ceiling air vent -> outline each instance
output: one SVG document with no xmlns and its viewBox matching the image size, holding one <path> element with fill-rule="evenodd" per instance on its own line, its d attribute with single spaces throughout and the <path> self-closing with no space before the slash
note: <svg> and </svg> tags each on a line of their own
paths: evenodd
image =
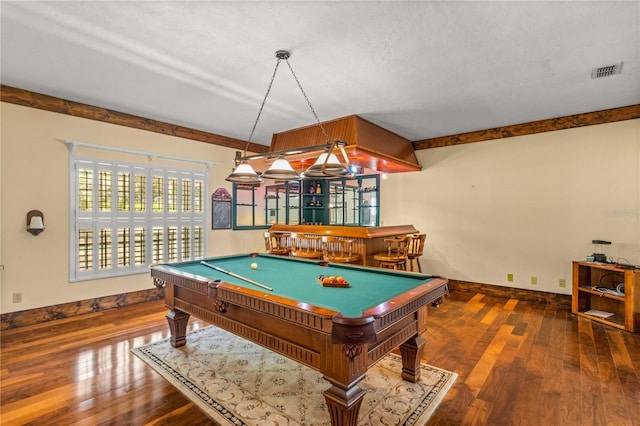
<svg viewBox="0 0 640 426">
<path fill-rule="evenodd" d="M 623 62 L 621 62 L 616 64 L 595 68 L 592 69 L 591 76 L 592 79 L 607 77 L 621 73 Z"/>
</svg>

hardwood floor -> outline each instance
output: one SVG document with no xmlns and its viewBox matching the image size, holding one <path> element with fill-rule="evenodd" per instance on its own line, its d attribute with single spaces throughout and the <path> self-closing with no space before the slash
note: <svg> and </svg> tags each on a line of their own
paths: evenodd
<svg viewBox="0 0 640 426">
<path fill-rule="evenodd" d="M 427 340 L 426 362 L 456 372 L 461 376 L 430 420 L 429 425 L 640 425 L 640 334 L 629 333 L 574 316 L 564 308 L 458 291 L 454 291 L 439 308 L 430 308 L 429 329 L 424 336 Z M 130 352 L 131 348 L 169 336 L 163 301 L 154 301 L 5 331 L 1 334 L 1 425 L 163 425 L 207 425 L 211 423 L 199 410 L 156 373 Z M 191 319 L 189 330 L 205 326 L 203 322 Z"/>
</svg>

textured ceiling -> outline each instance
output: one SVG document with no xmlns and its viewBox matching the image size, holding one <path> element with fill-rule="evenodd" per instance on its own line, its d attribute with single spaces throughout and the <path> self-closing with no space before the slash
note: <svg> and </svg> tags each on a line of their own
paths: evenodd
<svg viewBox="0 0 640 426">
<path fill-rule="evenodd" d="M 357 114 L 412 141 L 640 103 L 640 1 L 433 2 L 429 1 L 347 2 L 302 1 L 108 2 L 21 2 L 1 1 L 1 84 L 245 140 L 249 137 L 276 63 L 275 50 L 291 50 L 290 62 L 321 121 Z M 272 134 L 316 122 L 286 64 L 282 62 L 252 141 L 269 146 Z M 591 68 L 624 62 L 622 74 L 602 79 L 591 79 Z"/>
</svg>

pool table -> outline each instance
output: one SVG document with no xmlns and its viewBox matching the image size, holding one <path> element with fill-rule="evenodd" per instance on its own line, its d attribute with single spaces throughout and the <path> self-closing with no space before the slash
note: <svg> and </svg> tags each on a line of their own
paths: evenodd
<svg viewBox="0 0 640 426">
<path fill-rule="evenodd" d="M 165 304 L 170 311 L 167 316 L 173 346 L 178 347 L 186 344 L 186 328 L 190 314 L 194 316 L 320 371 L 331 386 L 324 394 L 333 425 L 355 425 L 364 393 L 357 385 L 366 376 L 367 369 L 398 346 L 402 357 L 402 378 L 415 383 L 419 378 L 421 357 L 425 341 L 420 335 L 426 330 L 428 305 L 442 301 L 447 289 L 447 279 L 429 275 L 361 267 L 253 253 L 204 259 L 196 261 L 151 266 L 151 275 L 157 287 L 165 286 Z M 342 277 L 348 282 L 349 287 L 326 287 L 317 280 L 320 275 Z"/>
</svg>

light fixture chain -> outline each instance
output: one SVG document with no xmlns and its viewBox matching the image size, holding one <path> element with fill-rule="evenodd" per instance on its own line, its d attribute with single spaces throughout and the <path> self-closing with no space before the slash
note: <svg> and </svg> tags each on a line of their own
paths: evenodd
<svg viewBox="0 0 640 426">
<path fill-rule="evenodd" d="M 326 131 L 320 122 L 319 118 L 315 111 L 304 90 L 298 78 L 288 60 L 288 59 L 284 58 L 292 74 L 308 105 L 315 118 L 317 123 L 321 130 L 325 138 L 326 143 L 329 144 L 329 137 Z"/>
<path fill-rule="evenodd" d="M 263 110 L 265 105 L 271 89 L 279 67 L 281 60 L 282 59 L 278 58 L 276 65 L 265 95 L 260 108 L 255 122 L 248 140 L 247 147 L 245 150 L 245 155 L 250 141 L 251 141 Z"/>
</svg>

